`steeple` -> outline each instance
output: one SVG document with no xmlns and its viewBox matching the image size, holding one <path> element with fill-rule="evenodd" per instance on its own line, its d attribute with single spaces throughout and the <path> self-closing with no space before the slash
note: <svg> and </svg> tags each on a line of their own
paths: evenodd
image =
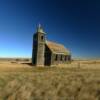
<svg viewBox="0 0 100 100">
<path fill-rule="evenodd" d="M 42 33 L 46 34 L 43 29 L 40 23 L 37 27 L 37 33 L 40 32 L 38 33 Z"/>
<path fill-rule="evenodd" d="M 37 29 L 35 35 L 34 33 L 33 40 L 33 45 L 34 43 L 33 48 L 32 60 L 32 64 L 33 64 L 37 66 L 44 66 L 45 60 L 45 40 L 46 42 L 45 35 L 46 35 L 43 29 L 40 24 L 37 26 Z"/>
</svg>

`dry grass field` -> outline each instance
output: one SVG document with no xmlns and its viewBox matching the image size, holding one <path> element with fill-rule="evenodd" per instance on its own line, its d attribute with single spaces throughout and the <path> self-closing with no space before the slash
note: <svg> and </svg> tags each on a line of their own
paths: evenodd
<svg viewBox="0 0 100 100">
<path fill-rule="evenodd" d="M 96 61 L 74 61 L 70 64 L 55 66 L 57 67 L 35 68 L 31 66 L 31 65 L 20 62 L 10 61 L 0 61 L 0 100 L 100 100 L 100 60 Z"/>
</svg>

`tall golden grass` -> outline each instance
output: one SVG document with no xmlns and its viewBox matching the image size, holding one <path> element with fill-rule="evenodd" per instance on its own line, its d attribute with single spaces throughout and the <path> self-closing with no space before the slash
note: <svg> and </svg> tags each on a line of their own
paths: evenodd
<svg viewBox="0 0 100 100">
<path fill-rule="evenodd" d="M 37 68 L 27 67 L 27 65 L 16 65 L 16 67 L 12 65 L 12 67 L 5 67 L 2 65 L 4 67 L 0 67 L 0 100 L 100 100 L 100 69 L 89 69 L 77 67 L 68 67 L 66 68 L 62 66 L 62 67 L 43 68 Z M 74 64 L 72 65 L 74 66 Z"/>
</svg>

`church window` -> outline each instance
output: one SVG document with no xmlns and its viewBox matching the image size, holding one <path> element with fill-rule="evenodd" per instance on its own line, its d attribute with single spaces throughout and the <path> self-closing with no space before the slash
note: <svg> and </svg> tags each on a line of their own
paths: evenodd
<svg viewBox="0 0 100 100">
<path fill-rule="evenodd" d="M 67 56 L 65 56 L 65 62 L 67 60 Z"/>
<path fill-rule="evenodd" d="M 45 39 L 43 38 L 45 37 L 41 36 L 41 40 Z"/>
<path fill-rule="evenodd" d="M 72 60 L 71 59 L 70 55 L 69 57 L 68 55 L 68 61 Z"/>
<path fill-rule="evenodd" d="M 63 56 L 61 55 L 60 61 L 61 60 L 62 61 Z"/>
<path fill-rule="evenodd" d="M 58 55 L 56 54 L 55 59 L 57 62 L 58 58 Z"/>
</svg>

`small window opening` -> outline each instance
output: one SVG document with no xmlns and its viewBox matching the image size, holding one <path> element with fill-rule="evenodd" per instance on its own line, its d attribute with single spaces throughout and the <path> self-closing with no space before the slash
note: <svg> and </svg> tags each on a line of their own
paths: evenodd
<svg viewBox="0 0 100 100">
<path fill-rule="evenodd" d="M 58 55 L 56 55 L 55 59 L 57 62 L 58 59 Z"/>
<path fill-rule="evenodd" d="M 41 36 L 41 40 L 45 39 L 43 38 L 45 37 Z"/>
<path fill-rule="evenodd" d="M 60 61 L 61 60 L 62 61 L 63 56 L 61 55 Z"/>
<path fill-rule="evenodd" d="M 67 60 L 67 56 L 65 56 L 65 62 Z"/>
<path fill-rule="evenodd" d="M 70 55 L 69 57 L 68 55 L 68 61 L 72 60 L 71 59 Z"/>
</svg>

